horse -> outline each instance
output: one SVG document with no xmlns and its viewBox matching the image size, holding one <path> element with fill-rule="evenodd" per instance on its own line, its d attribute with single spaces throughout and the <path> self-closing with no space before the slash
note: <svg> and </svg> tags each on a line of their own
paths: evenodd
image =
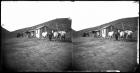
<svg viewBox="0 0 140 73">
<path fill-rule="evenodd" d="M 59 36 L 62 41 L 64 39 L 65 41 L 65 37 L 66 33 L 65 31 L 58 31 L 59 35 L 58 34 L 58 38 Z"/>
<path fill-rule="evenodd" d="M 43 38 L 46 38 L 48 32 L 47 31 L 45 32 L 42 33 Z"/>
<path fill-rule="evenodd" d="M 129 30 L 125 30 L 124 32 L 126 33 L 126 39 L 132 39 L 132 37 L 133 31 Z"/>
<path fill-rule="evenodd" d="M 119 34 L 120 36 L 118 37 L 122 40 L 125 40 L 126 38 L 127 33 L 124 31 L 120 31 Z"/>
<path fill-rule="evenodd" d="M 114 32 L 115 31 L 110 31 L 112 32 L 108 32 L 109 39 L 112 38 L 113 38 Z"/>
<path fill-rule="evenodd" d="M 55 40 L 58 39 L 59 33 L 55 31 L 54 33 L 53 31 L 53 36 Z"/>
</svg>

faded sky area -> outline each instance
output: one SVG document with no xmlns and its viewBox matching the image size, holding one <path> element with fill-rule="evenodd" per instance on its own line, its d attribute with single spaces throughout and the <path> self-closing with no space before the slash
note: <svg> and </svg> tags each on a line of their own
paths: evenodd
<svg viewBox="0 0 140 73">
<path fill-rule="evenodd" d="M 77 1 L 73 2 L 67 1 L 51 1 L 53 2 L 47 1 L 2 1 L 1 4 L 1 26 L 10 31 L 14 31 L 19 29 L 36 25 L 53 19 L 58 18 L 71 18 L 72 20 L 72 28 L 77 31 L 80 30 L 88 28 L 93 27 L 110 22 L 111 21 L 116 20 L 122 18 L 132 17 L 136 17 L 140 15 L 138 15 L 139 9 L 139 5 L 138 3 L 134 3 L 134 1 L 95 1 L 80 1 L 82 2 Z"/>
</svg>

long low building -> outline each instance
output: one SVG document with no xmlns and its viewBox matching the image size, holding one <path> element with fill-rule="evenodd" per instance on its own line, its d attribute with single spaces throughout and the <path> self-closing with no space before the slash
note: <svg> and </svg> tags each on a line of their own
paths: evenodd
<svg viewBox="0 0 140 73">
<path fill-rule="evenodd" d="M 83 33 L 81 33 L 82 35 L 85 31 L 86 33 L 89 32 L 91 36 L 95 36 L 98 35 L 98 32 L 100 37 L 104 37 L 105 38 L 109 36 L 108 33 L 111 31 L 115 31 L 116 29 L 123 30 L 129 30 L 134 32 L 135 33 L 134 37 L 137 37 L 136 33 L 138 30 L 138 17 L 134 17 L 130 18 L 124 18 L 113 21 L 110 22 L 96 27 L 85 29 L 80 31 Z"/>
<path fill-rule="evenodd" d="M 96 37 L 100 37 L 98 36 L 103 37 L 105 38 L 108 37 L 108 32 L 116 30 L 113 28 L 115 27 L 111 25 L 107 25 L 109 26 L 106 26 L 92 30 L 93 31 L 88 31 L 90 34 L 90 36 Z"/>
<path fill-rule="evenodd" d="M 35 29 L 35 34 L 37 38 L 42 38 L 42 33 L 45 32 L 51 32 L 53 30 L 46 26 L 41 26 L 36 28 Z"/>
<path fill-rule="evenodd" d="M 18 33 L 24 33 L 25 36 L 30 37 L 42 38 L 42 33 L 47 31 L 48 32 L 53 31 L 51 30 L 58 31 L 64 31 L 68 32 L 72 30 L 71 25 L 71 19 L 69 18 L 59 18 L 45 22 L 41 24 L 38 24 L 38 25 L 27 28 L 21 29 L 22 30 L 17 30 Z"/>
</svg>

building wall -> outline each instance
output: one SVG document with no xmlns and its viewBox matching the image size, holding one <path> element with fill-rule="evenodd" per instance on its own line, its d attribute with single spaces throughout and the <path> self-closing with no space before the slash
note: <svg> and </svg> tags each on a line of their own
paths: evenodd
<svg viewBox="0 0 140 73">
<path fill-rule="evenodd" d="M 109 28 L 108 30 L 106 27 L 106 37 L 108 37 Z"/>
<path fill-rule="evenodd" d="M 40 38 L 40 29 L 36 29 L 36 32 L 35 33 L 37 38 Z"/>
<path fill-rule="evenodd" d="M 42 38 L 42 36 L 43 38 L 42 33 L 48 31 L 46 26 L 39 28 L 37 28 L 35 34 L 37 35 L 34 35 L 38 38 Z"/>
<path fill-rule="evenodd" d="M 115 30 L 113 26 L 109 26 L 107 27 L 102 29 L 102 35 L 101 33 L 102 37 L 106 38 L 104 37 L 108 37 L 108 33 Z"/>
<path fill-rule="evenodd" d="M 105 38 L 106 36 L 106 28 L 102 28 L 104 29 L 101 29 L 101 36 Z"/>
<path fill-rule="evenodd" d="M 106 37 L 110 36 L 108 34 L 111 30 L 112 32 L 112 27 L 110 26 L 108 27 L 106 27 Z"/>
</svg>

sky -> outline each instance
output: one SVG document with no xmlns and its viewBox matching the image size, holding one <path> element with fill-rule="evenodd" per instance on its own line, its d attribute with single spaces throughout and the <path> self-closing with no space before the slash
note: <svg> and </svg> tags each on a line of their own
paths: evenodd
<svg viewBox="0 0 140 73">
<path fill-rule="evenodd" d="M 138 17 L 139 8 L 139 4 L 138 3 L 134 3 L 134 1 L 77 1 L 73 2 L 69 1 L 31 1 L 2 1 L 1 4 L 1 26 L 6 29 L 10 31 L 13 31 L 24 28 L 29 27 L 40 24 L 47 21 L 52 20 L 56 18 L 71 18 L 72 20 L 72 29 L 76 30 L 77 31 L 88 28 L 93 27 L 110 22 L 118 19 L 130 17 Z"/>
</svg>

